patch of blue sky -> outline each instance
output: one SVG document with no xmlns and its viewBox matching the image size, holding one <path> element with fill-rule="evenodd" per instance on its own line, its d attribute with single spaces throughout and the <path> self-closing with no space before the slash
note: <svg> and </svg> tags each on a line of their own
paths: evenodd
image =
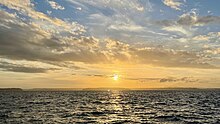
<svg viewBox="0 0 220 124">
<path fill-rule="evenodd" d="M 23 14 L 19 11 L 12 9 L 0 4 L 0 10 L 7 12 L 11 14 L 16 14 L 17 16 L 17 18 L 18 16 L 20 20 L 24 22 L 29 22 L 30 19 L 32 19 L 28 16 Z"/>
<path fill-rule="evenodd" d="M 197 8 L 199 11 L 200 16 L 210 15 L 212 12 L 212 15 L 219 16 L 220 16 L 220 9 L 219 4 L 220 6 L 220 1 L 218 0 L 187 0 L 187 7 L 188 9 Z"/>
<path fill-rule="evenodd" d="M 178 11 L 167 6 L 162 3 L 161 0 L 150 0 L 150 1 L 152 5 L 153 10 L 150 16 L 151 19 L 158 20 L 162 20 L 169 19 L 174 20 L 178 18 L 178 16 L 183 14 L 185 12 L 181 11 Z"/>
</svg>

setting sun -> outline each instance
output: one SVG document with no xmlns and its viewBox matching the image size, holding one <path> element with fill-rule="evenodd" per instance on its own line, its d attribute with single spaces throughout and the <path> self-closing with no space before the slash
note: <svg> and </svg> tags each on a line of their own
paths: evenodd
<svg viewBox="0 0 220 124">
<path fill-rule="evenodd" d="M 118 74 L 114 74 L 113 76 L 113 80 L 117 81 L 119 79 L 119 75 Z"/>
</svg>

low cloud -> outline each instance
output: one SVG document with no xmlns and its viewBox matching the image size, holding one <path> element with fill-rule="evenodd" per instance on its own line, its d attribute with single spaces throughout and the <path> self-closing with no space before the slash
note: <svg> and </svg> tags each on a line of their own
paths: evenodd
<svg viewBox="0 0 220 124">
<path fill-rule="evenodd" d="M 192 77 L 187 77 L 177 78 L 173 77 L 169 77 L 167 78 L 162 78 L 159 80 L 161 83 L 166 82 L 185 82 L 186 83 L 197 82 L 200 80 Z"/>
<path fill-rule="evenodd" d="M 199 80 L 199 79 L 192 77 L 184 77 L 180 78 L 176 77 L 168 77 L 164 78 L 126 78 L 124 79 L 130 80 L 134 80 L 142 82 L 158 82 L 162 83 L 169 82 L 183 82 L 187 83 L 198 82 Z"/>
<path fill-rule="evenodd" d="M 139 62 L 143 64 L 146 63 L 153 65 L 168 67 L 177 67 L 194 68 L 216 68 L 216 67 L 211 65 L 206 62 L 203 61 L 203 56 L 197 55 L 198 54 L 191 52 L 183 51 L 167 50 L 158 48 L 154 48 L 146 49 L 148 48 L 143 48 L 141 49 L 133 49 L 131 50 L 132 54 L 135 54 L 132 56 L 135 56 L 134 59 L 139 61 Z"/>
<path fill-rule="evenodd" d="M 84 76 L 95 77 L 101 77 L 105 78 L 109 77 L 109 76 L 101 74 L 87 74 Z"/>
<path fill-rule="evenodd" d="M 55 68 L 49 68 L 33 67 L 29 66 L 29 67 L 27 66 L 15 64 L 10 63 L 6 62 L 0 62 L 0 70 L 5 71 L 15 72 L 30 73 L 46 73 L 48 71 L 53 71 L 58 69 Z"/>
</svg>

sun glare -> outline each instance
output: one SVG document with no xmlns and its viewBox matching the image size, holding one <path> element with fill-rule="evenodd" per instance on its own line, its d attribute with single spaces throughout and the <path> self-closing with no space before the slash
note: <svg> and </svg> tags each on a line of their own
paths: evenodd
<svg viewBox="0 0 220 124">
<path fill-rule="evenodd" d="M 113 80 L 117 81 L 119 78 L 118 74 L 114 74 L 113 76 Z"/>
</svg>

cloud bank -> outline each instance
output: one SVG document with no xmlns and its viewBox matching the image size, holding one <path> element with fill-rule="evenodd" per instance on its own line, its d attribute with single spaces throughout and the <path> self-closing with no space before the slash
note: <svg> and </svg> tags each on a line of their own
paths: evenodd
<svg viewBox="0 0 220 124">
<path fill-rule="evenodd" d="M 160 20 L 153 23 L 148 23 L 151 19 L 147 19 L 144 15 L 152 12 L 144 9 L 148 6 L 152 6 L 149 1 L 144 4 L 138 1 L 127 2 L 114 1 L 74 1 L 68 0 L 67 2 L 72 4 L 74 8 L 80 7 L 82 12 L 89 15 L 87 18 L 89 21 L 86 26 L 75 21 L 64 18 L 52 17 L 46 13 L 40 12 L 35 9 L 36 5 L 32 2 L 28 0 L 24 1 L 16 0 L 9 0 L 5 1 L 1 1 L 1 5 L 6 8 L 0 10 L 1 19 L 0 32 L 0 56 L 3 58 L 13 60 L 18 60 L 35 61 L 55 65 L 65 66 L 61 63 L 78 62 L 89 64 L 103 63 L 101 64 L 120 63 L 143 64 L 162 67 L 181 68 L 193 68 L 214 69 L 218 69 L 217 64 L 211 63 L 212 59 L 217 59 L 218 49 L 209 45 L 209 49 L 203 48 L 204 44 L 201 48 L 196 48 L 199 50 L 188 49 L 186 42 L 192 40 L 193 42 L 202 41 L 211 41 L 214 39 L 218 40 L 218 33 L 208 33 L 208 35 L 195 35 L 197 30 L 196 28 L 214 24 L 219 24 L 220 20 L 219 16 L 200 16 L 193 10 L 190 12 L 182 14 L 175 20 Z M 147 42 L 140 46 L 136 45 L 139 41 L 134 41 L 134 43 L 125 40 L 121 40 L 118 37 L 124 36 L 129 38 L 130 33 L 134 33 L 134 36 L 139 35 L 146 38 L 147 36 L 143 34 L 147 32 L 152 35 L 148 37 L 155 37 L 161 38 L 160 40 L 155 42 L 154 40 Z M 96 37 L 89 33 L 94 28 L 87 28 L 93 24 L 97 29 L 103 29 L 102 24 L 107 27 L 105 30 L 110 32 L 109 36 L 103 35 L 103 37 Z M 163 0 L 164 4 L 176 10 L 181 10 L 182 2 L 171 0 Z M 55 10 L 65 10 L 69 8 L 56 3 L 58 2 L 47 0 L 48 4 Z M 132 18 L 131 17 L 136 14 L 144 19 L 149 25 L 145 26 L 144 23 Z M 160 27 L 160 32 L 150 30 L 150 26 L 155 27 L 155 26 Z M 17 71 L 13 69 L 10 70 L 8 65 L 4 67 L 2 67 L 9 71 Z M 191 42 L 192 46 L 196 46 L 198 43 L 194 45 Z M 185 42 L 183 46 L 180 42 Z M 117 33 L 112 34 L 113 30 Z M 89 11 L 92 7 L 94 10 Z M 101 7 L 105 4 L 105 8 Z M 120 7 L 124 7 L 124 11 Z M 131 12 L 135 10 L 135 14 Z M 99 22 L 98 26 L 95 22 Z M 173 43 L 169 46 L 169 42 Z M 179 45 L 179 49 L 175 47 Z M 46 72 L 42 70 L 38 72 Z M 5 11 L 10 10 L 14 12 Z M 153 44 L 159 44 L 158 46 Z M 113 35 L 116 37 L 111 37 Z"/>
</svg>

